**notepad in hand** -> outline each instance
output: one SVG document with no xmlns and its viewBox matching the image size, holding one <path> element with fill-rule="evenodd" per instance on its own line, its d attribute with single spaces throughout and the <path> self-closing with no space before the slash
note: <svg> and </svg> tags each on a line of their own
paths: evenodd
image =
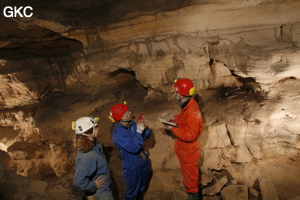
<svg viewBox="0 0 300 200">
<path fill-rule="evenodd" d="M 159 121 L 164 124 L 167 125 L 175 127 L 177 127 L 177 125 L 175 123 L 166 121 L 166 120 L 159 118 Z"/>
</svg>

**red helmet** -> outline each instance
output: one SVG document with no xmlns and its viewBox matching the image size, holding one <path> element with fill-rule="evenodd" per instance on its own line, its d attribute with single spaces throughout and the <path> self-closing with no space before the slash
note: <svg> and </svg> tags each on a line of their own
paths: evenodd
<svg viewBox="0 0 300 200">
<path fill-rule="evenodd" d="M 128 109 L 128 106 L 125 104 L 117 103 L 119 104 L 116 104 L 113 106 L 112 107 L 110 110 L 110 114 L 109 118 L 111 119 L 111 118 L 115 121 L 117 122 L 121 120 L 121 119 Z"/>
<path fill-rule="evenodd" d="M 195 88 L 193 82 L 189 79 L 185 78 L 181 78 L 179 79 L 175 79 L 174 82 L 175 82 L 174 87 L 173 85 L 175 91 L 184 96 L 193 96 L 191 95 L 195 94 Z"/>
</svg>

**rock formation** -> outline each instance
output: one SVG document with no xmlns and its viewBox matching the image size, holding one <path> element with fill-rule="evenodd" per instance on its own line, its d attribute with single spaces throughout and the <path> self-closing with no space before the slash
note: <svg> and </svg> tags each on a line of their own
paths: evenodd
<svg viewBox="0 0 300 200">
<path fill-rule="evenodd" d="M 72 178 L 76 153 L 73 143 L 74 134 L 71 129 L 71 121 L 83 115 L 92 115 L 101 117 L 99 141 L 105 148 L 113 178 L 114 195 L 116 199 L 122 199 L 125 190 L 118 153 L 111 140 L 112 123 L 108 120 L 109 109 L 113 104 L 127 100 L 135 116 L 144 113 L 148 118 L 154 134 L 145 145 L 152 162 L 153 173 L 145 199 L 186 199 L 181 178 L 179 165 L 173 150 L 173 139 L 165 133 L 157 118 L 163 113 L 177 114 L 180 110 L 172 92 L 172 79 L 179 77 L 187 77 L 193 80 L 197 89 L 197 97 L 206 123 L 201 138 L 201 180 L 203 199 L 232 199 L 230 193 L 241 199 L 289 200 L 299 198 L 300 176 L 299 164 L 300 160 L 300 103 L 299 82 L 300 74 L 300 2 L 296 0 L 231 0 L 227 1 L 215 0 L 202 1 L 196 0 L 173 1 L 169 0 L 111 0 L 65 1 L 57 0 L 48 2 L 33 0 L 24 2 L 3 0 L 0 4 L 1 11 L 6 6 L 22 6 L 26 3 L 33 7 L 33 17 L 0 17 L 0 153 L 1 163 L 0 174 L 9 174 L 33 185 L 26 188 L 32 192 L 31 199 L 61 199 L 63 194 L 65 199 L 82 199 L 82 193 L 72 186 Z M 24 186 L 7 177 L 0 179 L 0 197 L 26 199 L 29 191 L 4 189 L 10 185 L 17 188 Z M 35 184 L 41 187 L 40 193 L 36 193 Z"/>
</svg>

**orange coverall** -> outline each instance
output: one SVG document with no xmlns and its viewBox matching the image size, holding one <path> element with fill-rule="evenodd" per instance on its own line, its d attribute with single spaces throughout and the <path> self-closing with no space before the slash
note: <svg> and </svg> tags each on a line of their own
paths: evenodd
<svg viewBox="0 0 300 200">
<path fill-rule="evenodd" d="M 178 115 L 174 116 L 175 122 L 179 127 L 172 127 L 173 134 L 176 136 L 174 149 L 179 161 L 181 168 L 182 176 L 185 189 L 187 193 L 197 193 L 199 189 L 198 188 L 198 181 L 199 171 L 198 160 L 200 156 L 200 144 L 198 138 L 201 134 L 204 121 L 197 102 L 192 97 L 189 102 L 186 106 Z"/>
</svg>

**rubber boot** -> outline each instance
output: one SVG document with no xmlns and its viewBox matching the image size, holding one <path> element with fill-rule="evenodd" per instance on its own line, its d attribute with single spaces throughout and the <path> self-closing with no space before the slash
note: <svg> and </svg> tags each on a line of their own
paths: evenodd
<svg viewBox="0 0 300 200">
<path fill-rule="evenodd" d="M 139 191 L 137 198 L 136 196 L 136 200 L 143 200 L 144 198 L 144 192 L 142 190 L 140 193 Z"/>
<path fill-rule="evenodd" d="M 197 193 L 188 193 L 188 197 L 187 200 L 199 200 L 199 194 Z"/>
</svg>

